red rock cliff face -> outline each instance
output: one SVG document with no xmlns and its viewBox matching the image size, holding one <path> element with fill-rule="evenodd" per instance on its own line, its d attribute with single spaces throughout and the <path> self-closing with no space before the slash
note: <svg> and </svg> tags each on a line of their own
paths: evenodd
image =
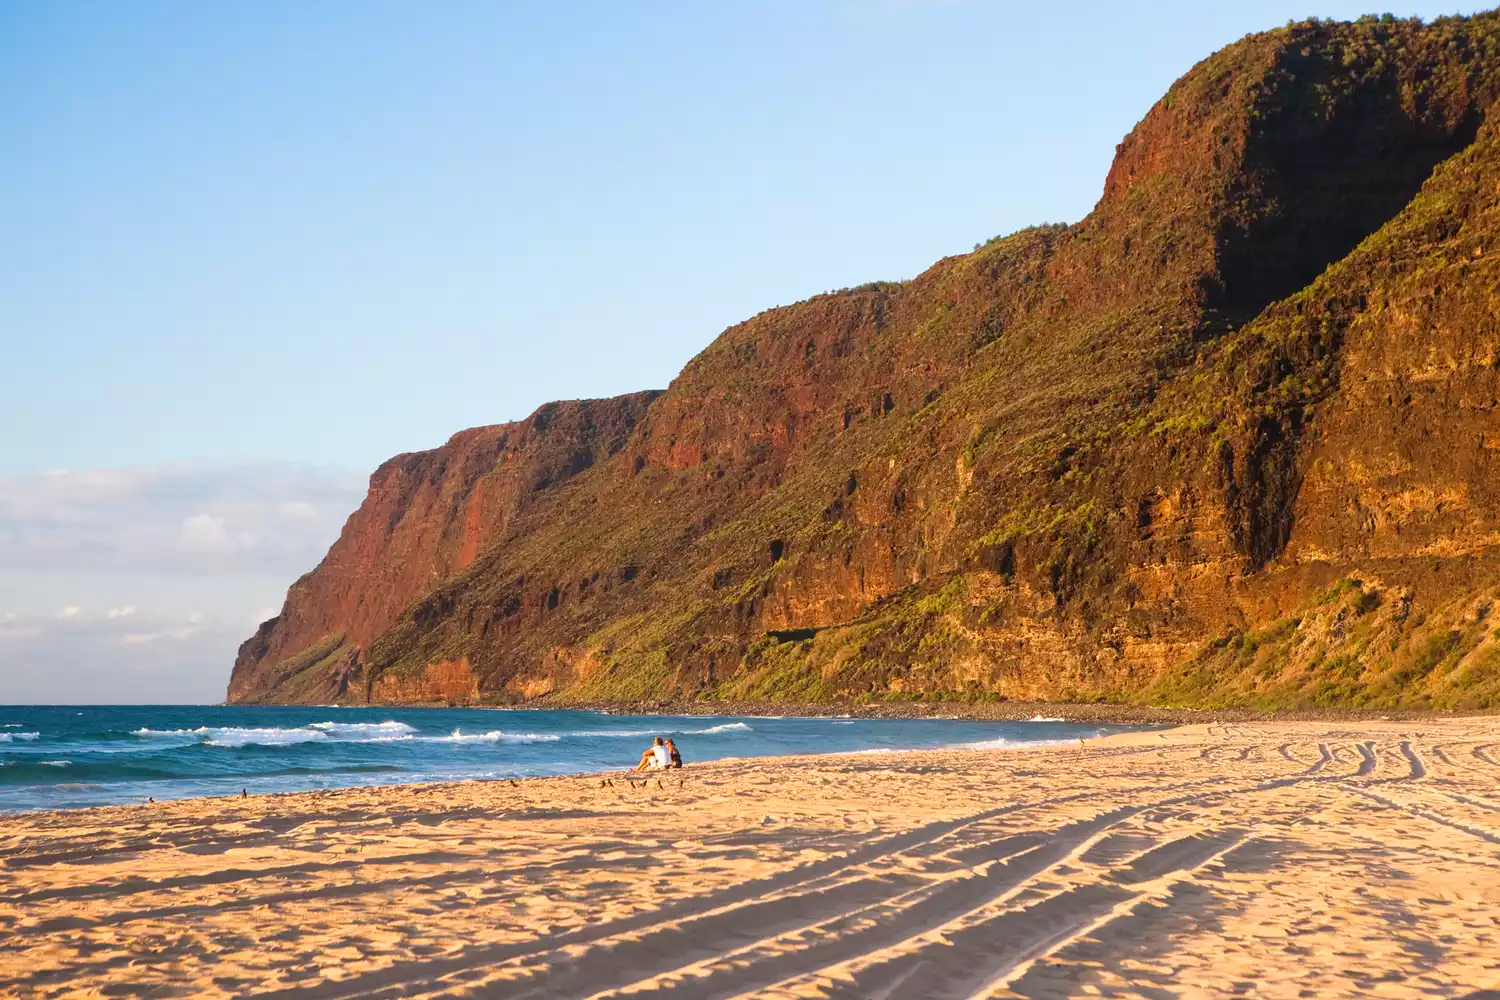
<svg viewBox="0 0 1500 1000">
<path fill-rule="evenodd" d="M 1090 697 L 1393 704 L 1419 690 L 1430 704 L 1487 689 L 1489 634 L 1469 619 L 1494 578 L 1493 357 L 1500 356 L 1491 265 L 1500 164 L 1494 132 L 1500 86 L 1500 17 L 1296 27 L 1246 39 L 1195 66 L 1122 143 L 1097 209 L 1075 226 L 1031 229 L 942 261 L 911 282 L 873 284 L 767 312 L 723 333 L 642 413 L 617 451 L 518 506 L 481 507 L 475 545 L 438 565 L 392 551 L 385 569 L 330 552 L 326 593 L 291 596 L 311 624 L 272 622 L 242 650 L 232 697 L 302 698 L 315 682 L 350 699 L 601 697 L 901 698 Z M 1321 646 L 1261 636 L 1276 623 L 1316 618 L 1341 604 L 1352 617 L 1312 629 Z M 359 610 L 382 573 L 399 575 L 408 605 L 361 620 Z M 1416 649 L 1433 625 L 1457 638 L 1437 660 Z M 1361 641 L 1365 665 L 1327 675 Z"/>
<path fill-rule="evenodd" d="M 230 700 L 250 700 L 273 691 L 283 695 L 290 675 L 269 686 L 262 665 L 292 661 L 311 650 L 319 654 L 305 666 L 327 661 L 314 675 L 309 693 L 343 688 L 344 675 L 355 666 L 372 639 L 388 628 L 408 605 L 468 566 L 535 497 L 617 452 L 657 392 L 645 392 L 613 399 L 549 403 L 523 421 L 461 431 L 440 448 L 394 457 L 371 476 L 369 493 L 321 564 L 291 587 L 282 613 L 245 644 L 231 679 Z"/>
</svg>

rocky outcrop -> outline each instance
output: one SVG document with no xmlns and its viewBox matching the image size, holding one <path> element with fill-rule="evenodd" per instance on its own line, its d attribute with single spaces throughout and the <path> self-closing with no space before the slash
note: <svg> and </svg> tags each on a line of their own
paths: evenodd
<svg viewBox="0 0 1500 1000">
<path fill-rule="evenodd" d="M 1077 225 L 1033 228 L 943 260 L 911 282 L 866 285 L 764 313 L 721 334 L 657 399 L 635 397 L 585 464 L 518 448 L 508 470 L 543 466 L 572 473 L 496 480 L 489 444 L 468 453 L 457 438 L 405 477 L 376 474 L 369 499 L 318 571 L 293 586 L 286 611 L 242 647 L 230 698 L 515 701 L 548 697 L 611 699 L 1090 698 L 1306 703 L 1309 699 L 1457 704 L 1449 689 L 1486 690 L 1480 681 L 1392 684 L 1406 660 L 1370 656 L 1331 689 L 1310 646 L 1249 669 L 1216 653 L 1279 622 L 1316 618 L 1331 591 L 1390 595 L 1410 613 L 1381 619 L 1385 644 L 1421 643 L 1438 608 L 1465 608 L 1497 579 L 1496 358 L 1500 358 L 1496 206 L 1500 201 L 1500 16 L 1433 22 L 1306 23 L 1248 38 L 1194 66 L 1121 144 L 1098 207 Z M 1463 655 L 1487 656 L 1484 638 Z"/>
</svg>

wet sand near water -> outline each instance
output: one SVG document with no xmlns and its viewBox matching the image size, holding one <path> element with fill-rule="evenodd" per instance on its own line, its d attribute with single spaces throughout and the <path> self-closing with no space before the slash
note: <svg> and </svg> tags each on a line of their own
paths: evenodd
<svg viewBox="0 0 1500 1000">
<path fill-rule="evenodd" d="M 1483 997 L 1500 986 L 1500 718 L 1427 721 L 1198 725 L 1040 749 L 874 753 L 724 762 L 653 776 L 579 777 L 356 789 L 0 817 L 0 997 L 275 997 L 293 1000 L 393 997 L 1180 997 Z"/>
</svg>

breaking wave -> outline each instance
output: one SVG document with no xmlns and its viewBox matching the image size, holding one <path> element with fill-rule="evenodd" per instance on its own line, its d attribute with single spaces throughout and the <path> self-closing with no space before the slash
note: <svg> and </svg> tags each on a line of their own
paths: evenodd
<svg viewBox="0 0 1500 1000">
<path fill-rule="evenodd" d="M 264 746 L 283 746 L 314 742 L 380 742 L 408 739 L 417 731 L 415 727 L 392 720 L 378 723 L 347 723 L 319 722 L 292 728 L 270 727 L 201 727 L 190 729 L 156 730 L 141 727 L 131 733 L 138 737 L 171 740 L 179 743 L 200 741 L 208 745 L 221 747 Z"/>
<path fill-rule="evenodd" d="M 561 735 L 527 733 L 523 734 L 511 734 L 496 730 L 480 733 L 465 733 L 460 729 L 454 729 L 452 733 L 446 736 L 422 737 L 417 738 L 422 742 L 470 744 L 479 743 L 499 743 L 524 744 L 542 742 L 554 742 L 561 739 Z"/>
<path fill-rule="evenodd" d="M 655 729 L 609 730 L 586 730 L 572 731 L 564 734 L 573 737 L 601 738 L 618 737 L 648 737 L 674 735 L 709 735 L 736 732 L 751 732 L 754 728 L 743 722 L 735 722 L 698 729 L 676 729 L 666 726 Z"/>
</svg>

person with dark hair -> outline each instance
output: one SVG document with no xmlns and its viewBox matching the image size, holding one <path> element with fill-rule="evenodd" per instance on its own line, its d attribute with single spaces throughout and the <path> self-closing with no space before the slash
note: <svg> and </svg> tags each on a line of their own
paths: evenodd
<svg viewBox="0 0 1500 1000">
<path fill-rule="evenodd" d="M 667 738 L 665 742 L 665 746 L 669 754 L 670 760 L 669 768 L 680 769 L 683 765 L 682 757 L 675 743 L 671 738 Z"/>
</svg>

